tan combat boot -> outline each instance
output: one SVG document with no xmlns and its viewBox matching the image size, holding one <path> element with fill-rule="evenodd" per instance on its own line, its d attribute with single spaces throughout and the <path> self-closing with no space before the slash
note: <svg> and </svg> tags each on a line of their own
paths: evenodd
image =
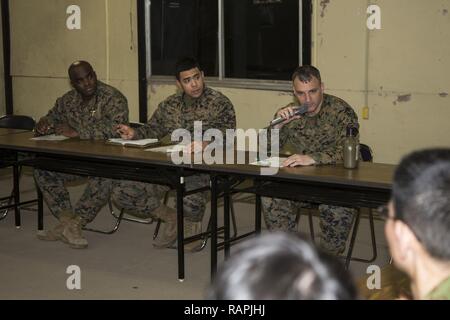
<svg viewBox="0 0 450 320">
<path fill-rule="evenodd" d="M 61 240 L 66 243 L 72 248 L 79 249 L 87 248 L 88 244 L 87 240 L 83 236 L 81 231 L 83 226 L 82 223 L 82 219 L 80 216 L 76 216 L 69 220 L 66 224 L 61 236 Z"/>
<path fill-rule="evenodd" d="M 184 237 L 187 238 L 201 233 L 202 231 L 202 223 L 201 221 L 197 222 L 194 222 L 184 219 Z M 184 246 L 185 250 L 189 252 L 196 252 L 201 250 L 201 248 L 203 241 L 202 239 L 198 239 L 188 243 Z"/>
<path fill-rule="evenodd" d="M 37 238 L 44 241 L 53 241 L 62 240 L 62 234 L 64 230 L 65 227 L 69 221 L 75 217 L 75 216 L 71 211 L 67 210 L 66 211 L 62 211 L 59 217 L 59 222 L 52 229 L 48 230 L 41 230 L 37 232 Z"/>
<path fill-rule="evenodd" d="M 52 229 L 46 230 L 39 230 L 37 233 L 37 237 L 39 240 L 48 241 L 56 241 L 61 239 L 61 236 L 65 226 L 60 222 L 58 222 Z"/>
<path fill-rule="evenodd" d="M 154 216 L 164 221 L 162 228 L 158 235 L 158 237 L 154 240 L 153 245 L 154 247 L 159 249 L 168 248 L 172 247 L 175 243 L 177 239 L 177 215 L 176 210 L 167 206 L 162 204 L 162 205 L 153 211 Z"/>
</svg>

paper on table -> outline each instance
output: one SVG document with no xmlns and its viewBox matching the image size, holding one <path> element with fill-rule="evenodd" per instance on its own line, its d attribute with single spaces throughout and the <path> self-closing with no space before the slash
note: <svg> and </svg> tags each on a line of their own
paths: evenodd
<svg viewBox="0 0 450 320">
<path fill-rule="evenodd" d="M 267 167 L 283 167 L 282 163 L 288 158 L 282 157 L 271 157 L 269 158 L 251 163 L 251 165 L 255 165 Z"/>
<path fill-rule="evenodd" d="M 158 152 L 166 153 L 179 152 L 184 150 L 182 149 L 186 146 L 184 145 L 179 144 L 177 145 L 171 145 L 159 147 L 146 149 L 145 151 Z"/>
<path fill-rule="evenodd" d="M 62 135 L 58 135 L 52 134 L 51 135 L 41 136 L 32 138 L 29 140 L 40 141 L 62 141 L 70 138 Z"/>
<path fill-rule="evenodd" d="M 158 139 L 156 139 L 152 138 L 148 139 L 128 140 L 119 138 L 112 138 L 107 140 L 108 143 L 124 145 L 125 146 L 132 146 L 145 147 L 147 146 L 158 142 Z"/>
</svg>

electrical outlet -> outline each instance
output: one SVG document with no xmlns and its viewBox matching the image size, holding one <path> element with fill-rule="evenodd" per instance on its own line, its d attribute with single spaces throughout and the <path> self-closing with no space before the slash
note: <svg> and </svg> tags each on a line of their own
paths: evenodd
<svg viewBox="0 0 450 320">
<path fill-rule="evenodd" d="M 365 106 L 364 108 L 363 106 L 362 113 L 362 117 L 364 120 L 368 120 L 369 118 L 369 107 Z"/>
</svg>

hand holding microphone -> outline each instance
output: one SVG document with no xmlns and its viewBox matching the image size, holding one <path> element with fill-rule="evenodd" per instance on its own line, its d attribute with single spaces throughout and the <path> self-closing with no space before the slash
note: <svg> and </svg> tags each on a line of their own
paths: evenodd
<svg viewBox="0 0 450 320">
<path fill-rule="evenodd" d="M 296 119 L 299 119 L 301 115 L 307 113 L 309 108 L 309 104 L 306 103 L 301 106 L 291 106 L 280 110 L 277 114 L 277 118 L 271 121 L 270 123 L 270 127 L 274 127 L 275 129 L 279 129 L 285 125 L 286 124 Z"/>
</svg>

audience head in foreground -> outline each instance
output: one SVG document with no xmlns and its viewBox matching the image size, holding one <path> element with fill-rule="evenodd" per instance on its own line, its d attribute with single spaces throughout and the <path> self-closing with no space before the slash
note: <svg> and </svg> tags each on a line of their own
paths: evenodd
<svg viewBox="0 0 450 320">
<path fill-rule="evenodd" d="M 450 299 L 450 149 L 430 149 L 412 153 L 403 158 L 395 173 L 392 191 L 392 198 L 386 211 L 387 217 L 385 232 L 390 249 L 391 255 L 396 266 L 410 276 L 411 280 L 412 291 L 415 299 Z"/>
<path fill-rule="evenodd" d="M 277 232 L 260 236 L 244 242 L 237 246 L 235 250 L 219 271 L 208 293 L 208 298 L 223 300 L 266 300 L 270 299 L 283 300 L 324 300 L 355 299 L 356 293 L 352 280 L 349 275 L 340 263 L 335 258 L 318 251 L 312 244 L 292 234 Z"/>
</svg>

